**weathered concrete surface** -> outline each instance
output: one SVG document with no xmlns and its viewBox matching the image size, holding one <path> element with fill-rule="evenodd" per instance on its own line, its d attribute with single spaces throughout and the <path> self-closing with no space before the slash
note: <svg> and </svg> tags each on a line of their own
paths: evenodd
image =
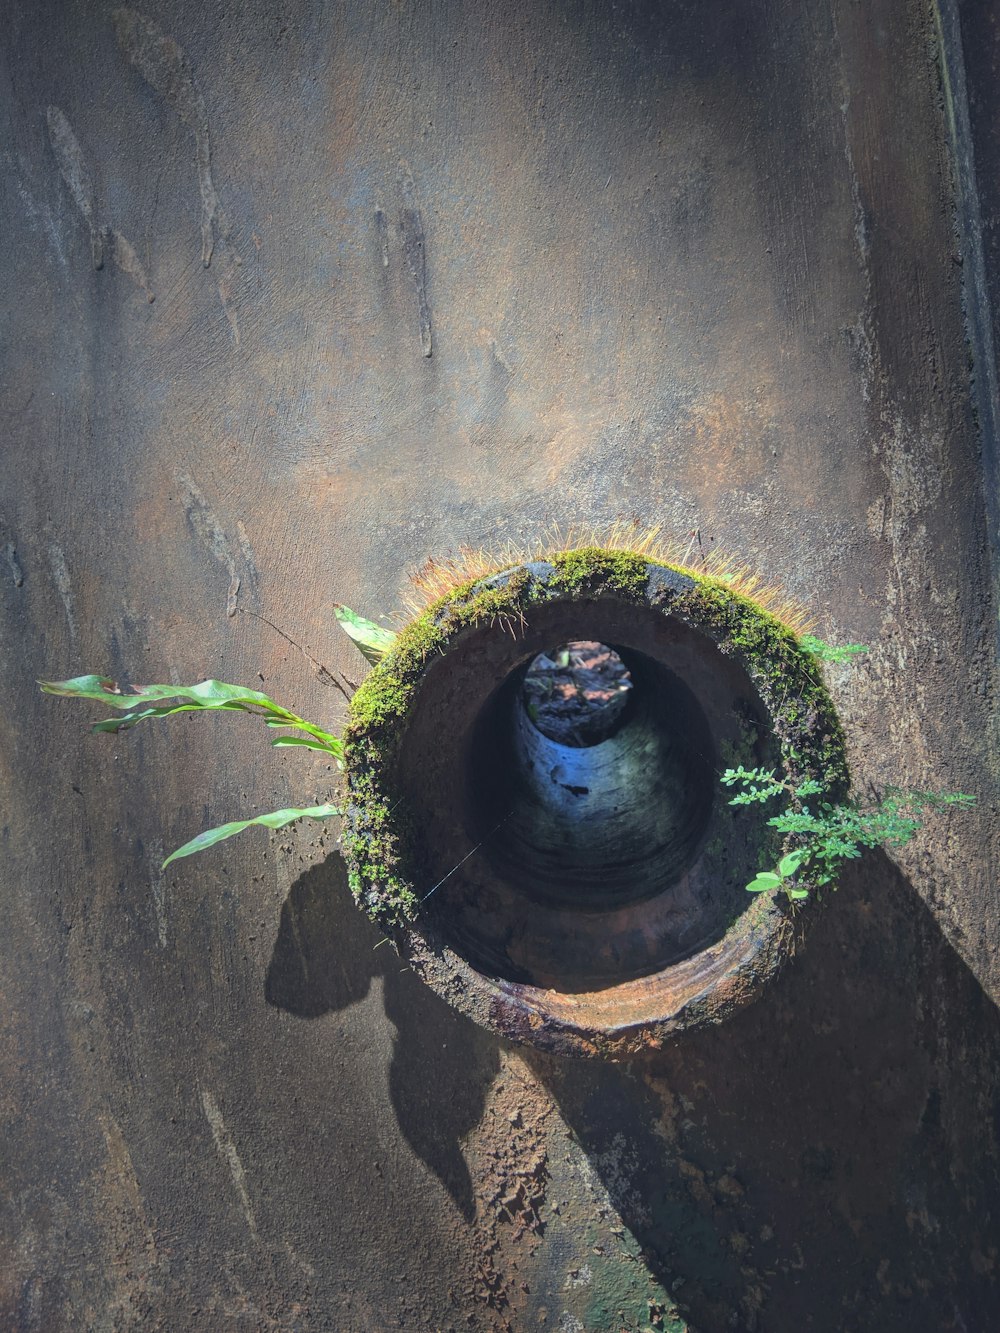
<svg viewBox="0 0 1000 1333">
<path fill-rule="evenodd" d="M 668 1288 L 700 1330 L 992 1329 L 998 1318 L 995 629 L 935 12 L 916 0 L 696 3 L 214 3 L 163 0 L 138 14 L 84 2 L 12 3 L 6 7 L 2 426 L 6 482 L 0 495 L 0 746 L 3 848 L 0 1326 L 18 1329 L 608 1329 L 668 1325 Z M 33 678 L 101 668 L 135 679 L 244 679 L 337 723 L 342 703 L 261 614 L 332 668 L 359 669 L 330 612 L 337 599 L 373 615 L 397 607 L 409 568 L 460 543 L 533 536 L 549 522 L 635 517 L 734 551 L 815 607 L 823 636 L 871 643 L 871 658 L 835 678 L 861 786 L 889 781 L 978 792 L 979 812 L 934 822 L 895 867 L 875 857 L 851 878 L 771 1000 L 640 1069 L 552 1064 L 497 1047 L 404 974 L 348 905 L 333 846 L 314 831 L 238 843 L 161 876 L 160 855 L 209 822 L 330 794 L 336 775 L 295 755 L 268 754 L 239 718 L 185 720 L 119 740 L 86 736 L 79 709 L 38 697 Z M 996 112 L 981 81 L 978 127 Z"/>
</svg>

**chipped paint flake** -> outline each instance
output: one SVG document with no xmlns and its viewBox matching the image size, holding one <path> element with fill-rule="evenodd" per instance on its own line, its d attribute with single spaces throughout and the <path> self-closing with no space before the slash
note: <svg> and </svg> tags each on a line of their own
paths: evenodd
<svg viewBox="0 0 1000 1333">
<path fill-rule="evenodd" d="M 48 558 L 54 584 L 63 603 L 71 640 L 75 643 L 77 634 L 72 583 L 64 554 L 60 546 L 52 541 L 48 548 Z"/>
</svg>

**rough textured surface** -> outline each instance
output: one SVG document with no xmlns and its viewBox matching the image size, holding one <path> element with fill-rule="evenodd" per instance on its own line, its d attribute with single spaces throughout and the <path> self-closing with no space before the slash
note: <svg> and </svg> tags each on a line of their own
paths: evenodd
<svg viewBox="0 0 1000 1333">
<path fill-rule="evenodd" d="M 10 0 L 0 74 L 8 119 L 0 173 L 5 255 L 0 393 L 6 477 L 0 501 L 0 777 L 5 917 L 0 946 L 0 1326 L 15 1329 L 587 1329 L 669 1327 L 669 1297 L 700 1330 L 992 1330 L 998 1324 L 996 666 L 979 441 L 973 414 L 937 16 L 924 0 L 719 0 L 626 0 L 375 2 L 164 0 L 115 12 L 84 0 Z M 184 719 L 121 740 L 86 736 L 79 708 L 39 697 L 32 681 L 106 668 L 118 678 L 255 680 L 305 713 L 341 722 L 344 701 L 261 615 L 331 669 L 358 678 L 359 658 L 332 622 L 334 600 L 376 617 L 397 607 L 408 570 L 460 543 L 536 537 L 550 522 L 635 517 L 731 550 L 815 608 L 823 637 L 870 643 L 871 657 L 833 677 L 858 779 L 979 792 L 979 812 L 934 822 L 898 864 L 870 857 L 766 1003 L 641 1068 L 525 1062 L 456 1016 L 395 961 L 351 906 L 335 849 L 312 832 L 242 841 L 161 876 L 161 856 L 207 823 L 328 796 L 337 776 L 309 758 L 264 752 L 238 718 Z M 976 133 L 995 150 L 994 44 L 973 37 Z M 991 38 L 988 5 L 958 8 Z"/>
</svg>

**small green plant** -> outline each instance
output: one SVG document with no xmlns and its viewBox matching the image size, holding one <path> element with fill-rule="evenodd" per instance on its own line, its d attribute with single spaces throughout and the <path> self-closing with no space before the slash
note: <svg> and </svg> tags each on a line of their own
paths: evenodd
<svg viewBox="0 0 1000 1333">
<path fill-rule="evenodd" d="M 832 662 L 841 662 L 853 660 L 856 656 L 868 653 L 869 649 L 866 645 L 858 644 L 832 645 L 817 637 L 809 634 L 803 634 L 799 640 L 801 647 L 821 661 Z"/>
<path fill-rule="evenodd" d="M 821 782 L 812 778 L 796 785 L 779 778 L 773 770 L 740 767 L 726 769 L 721 779 L 724 786 L 737 789 L 729 803 L 733 806 L 763 805 L 782 796 L 786 807 L 768 819 L 766 824 L 799 844 L 782 856 L 773 870 L 758 872 L 745 888 L 752 894 L 781 889 L 792 901 L 808 898 L 809 886 L 823 887 L 834 884 L 843 862 L 860 857 L 863 850 L 879 846 L 902 847 L 912 839 L 922 825 L 925 812 L 950 805 L 974 806 L 976 797 L 963 793 L 888 789 L 880 800 L 865 802 L 834 802 L 825 798 L 826 790 Z M 845 662 L 869 651 L 865 644 L 834 645 L 805 633 L 799 637 L 799 645 L 822 662 Z"/>
<path fill-rule="evenodd" d="M 847 663 L 862 653 L 868 653 L 868 647 L 864 644 L 828 644 L 826 639 L 819 639 L 814 635 L 802 635 L 799 642 L 806 652 L 811 654 L 823 663 Z"/>
<path fill-rule="evenodd" d="M 885 846 L 901 847 L 910 841 L 922 825 L 924 812 L 950 805 L 972 806 L 977 798 L 964 793 L 888 790 L 880 801 L 869 803 L 832 803 L 819 799 L 810 809 L 805 799 L 823 796 L 823 786 L 812 779 L 796 786 L 779 779 L 773 771 L 740 767 L 723 772 L 722 784 L 739 789 L 729 803 L 734 806 L 764 804 L 783 794 L 787 807 L 766 822 L 780 833 L 798 839 L 800 845 L 784 855 L 772 871 L 759 872 L 746 886 L 750 893 L 781 889 L 793 900 L 807 898 L 809 891 L 802 879 L 819 888 L 834 883 L 843 862 L 860 857 L 863 849 Z"/>
<path fill-rule="evenodd" d="M 237 711 L 261 718 L 267 727 L 300 734 L 283 734 L 270 741 L 275 748 L 298 747 L 330 755 L 342 767 L 344 743 L 331 733 L 276 703 L 264 693 L 212 679 L 193 685 L 155 684 L 124 690 L 113 680 L 97 675 L 86 675 L 62 681 L 38 681 L 43 692 L 54 695 L 98 701 L 116 710 L 118 714 L 92 725 L 92 731 L 116 733 L 129 729 L 146 720 L 163 718 L 190 711 Z M 163 863 L 164 868 L 174 861 L 214 845 L 252 826 L 258 825 L 278 829 L 304 818 L 324 820 L 342 813 L 333 803 L 309 807 L 281 809 L 206 830 L 170 854 Z M 371 663 L 377 662 L 394 642 L 396 635 L 338 605 L 334 610 L 339 623 Z"/>
<path fill-rule="evenodd" d="M 376 665 L 396 641 L 397 634 L 359 616 L 349 608 L 341 604 L 335 604 L 334 609 L 335 617 L 342 628 L 372 665 Z"/>
</svg>

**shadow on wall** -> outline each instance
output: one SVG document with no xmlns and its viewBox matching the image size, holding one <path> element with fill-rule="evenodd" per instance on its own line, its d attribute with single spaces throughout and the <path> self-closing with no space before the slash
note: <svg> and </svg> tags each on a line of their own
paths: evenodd
<svg viewBox="0 0 1000 1333">
<path fill-rule="evenodd" d="M 343 1009 L 365 998 L 373 977 L 383 976 L 386 1013 L 396 1028 L 390 1074 L 390 1091 L 399 1126 L 412 1149 L 438 1176 L 468 1221 L 476 1215 L 472 1183 L 460 1146 L 462 1138 L 480 1121 L 490 1085 L 499 1067 L 497 1040 L 451 1009 L 403 965 L 390 946 L 376 948 L 382 935 L 353 904 L 341 856 L 335 855 L 306 872 L 292 887 L 281 911 L 278 934 L 265 984 L 266 1002 L 301 1018 L 311 1019 Z M 447 1047 L 448 1067 L 463 1069 L 462 1080 L 441 1078 L 441 1051 Z"/>
<path fill-rule="evenodd" d="M 932 914 L 888 858 L 880 853 L 849 869 L 794 960 L 767 997 L 721 1026 L 687 1034 L 676 1047 L 627 1065 L 526 1055 L 600 1177 L 622 1220 L 642 1245 L 648 1267 L 679 1301 L 699 1333 L 897 1333 L 990 1333 L 1000 1325 L 1000 1015 L 941 933 Z M 473 1185 L 459 1145 L 480 1119 L 499 1063 L 497 1041 L 451 1009 L 410 973 L 351 902 L 342 860 L 335 855 L 299 878 L 284 905 L 266 985 L 267 1002 L 305 1019 L 340 1010 L 364 998 L 374 976 L 383 976 L 386 1011 L 397 1029 L 389 1083 L 398 1124 L 411 1147 L 442 1181 L 467 1220 L 475 1215 Z M 468 1071 L 463 1080 L 441 1078 L 443 1047 L 450 1067 Z"/>
<path fill-rule="evenodd" d="M 987 1332 L 1000 1327 L 1000 1180 L 1000 1015 L 943 936 L 931 912 L 887 857 L 878 853 L 845 874 L 840 888 L 813 924 L 799 955 L 766 998 L 719 1027 L 688 1034 L 678 1046 L 627 1066 L 530 1056 L 532 1066 L 552 1093 L 659 1279 L 670 1286 L 700 1332 L 814 1330 L 819 1333 Z"/>
</svg>

